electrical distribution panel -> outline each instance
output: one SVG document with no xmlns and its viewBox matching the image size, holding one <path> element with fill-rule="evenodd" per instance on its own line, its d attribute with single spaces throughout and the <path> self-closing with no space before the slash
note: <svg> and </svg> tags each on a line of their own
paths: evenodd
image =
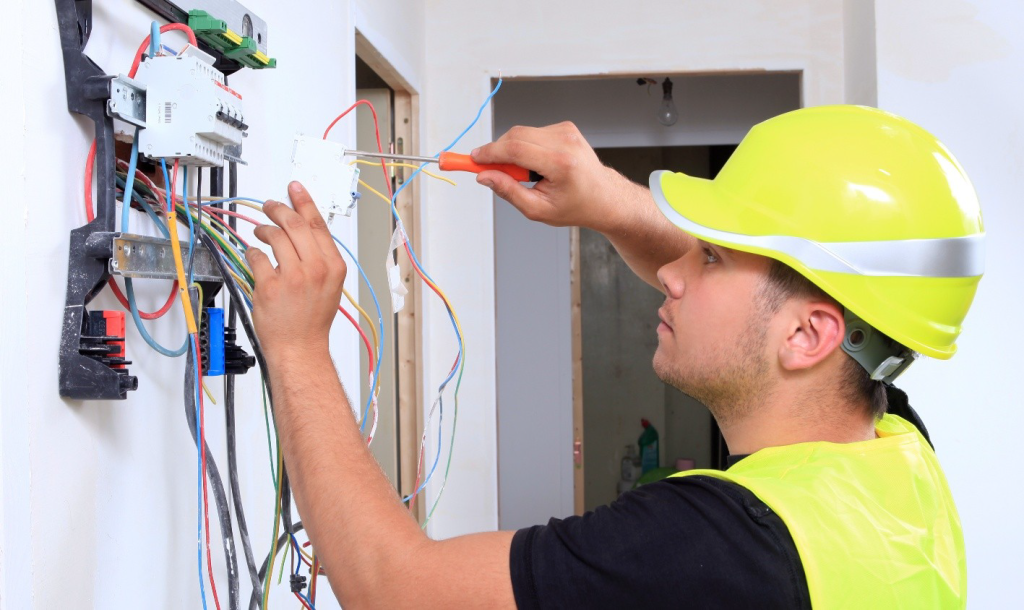
<svg viewBox="0 0 1024 610">
<path fill-rule="evenodd" d="M 134 80 L 146 90 L 146 127 L 140 131 L 140 153 L 152 158 L 177 159 L 188 165 L 212 167 L 221 167 L 225 161 L 225 146 L 240 146 L 248 126 L 244 119 L 241 96 L 226 86 L 224 75 L 214 67 L 214 57 L 189 44 L 177 55 L 162 55 L 148 58 L 142 63 Z"/>
</svg>

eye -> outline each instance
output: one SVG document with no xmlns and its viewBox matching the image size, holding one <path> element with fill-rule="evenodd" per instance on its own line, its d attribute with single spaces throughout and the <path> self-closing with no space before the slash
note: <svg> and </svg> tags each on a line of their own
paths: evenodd
<svg viewBox="0 0 1024 610">
<path fill-rule="evenodd" d="M 704 247 L 702 249 L 705 257 L 704 264 L 710 264 L 719 262 L 719 258 L 710 248 Z"/>
</svg>

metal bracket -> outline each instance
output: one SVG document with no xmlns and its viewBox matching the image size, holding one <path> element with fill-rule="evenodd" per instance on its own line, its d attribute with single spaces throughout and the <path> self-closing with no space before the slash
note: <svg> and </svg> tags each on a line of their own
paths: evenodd
<svg viewBox="0 0 1024 610">
<path fill-rule="evenodd" d="M 109 265 L 110 274 L 126 277 L 173 280 L 177 278 L 171 242 L 167 239 L 131 234 L 118 234 L 113 239 L 112 255 Z M 196 243 L 194 257 L 194 277 L 197 282 L 219 282 L 223 281 L 218 267 L 211 252 L 202 243 Z M 182 252 L 187 252 L 189 246 L 187 242 L 181 242 Z"/>
<path fill-rule="evenodd" d="M 111 81 L 110 88 L 110 98 L 107 105 L 107 111 L 110 116 L 120 119 L 141 128 L 146 128 L 146 88 L 132 79 L 124 75 L 120 75 Z"/>
</svg>

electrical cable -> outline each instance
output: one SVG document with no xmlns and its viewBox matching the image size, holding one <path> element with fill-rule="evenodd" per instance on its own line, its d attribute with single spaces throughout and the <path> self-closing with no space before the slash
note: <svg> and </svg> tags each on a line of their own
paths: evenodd
<svg viewBox="0 0 1024 610">
<path fill-rule="evenodd" d="M 180 301 L 184 311 L 188 333 L 195 345 L 195 360 L 200 363 L 198 328 L 185 274 L 180 245 L 177 233 L 177 222 L 172 221 L 168 223 L 172 253 L 180 291 Z M 201 464 L 200 489 L 200 496 L 202 500 L 202 514 L 206 521 L 205 529 L 209 576 L 215 603 L 219 610 L 220 606 L 210 559 L 210 550 L 208 516 L 208 499 L 205 488 L 207 477 L 207 469 L 206 452 L 201 449 L 205 446 L 205 428 L 201 394 L 199 394 L 199 439 L 197 443 L 197 450 Z M 161 166 L 165 179 L 166 188 L 167 212 L 170 219 L 175 213 L 173 192 L 177 181 L 179 162 L 175 161 L 173 174 L 169 177 L 165 158 L 161 160 Z M 200 577 L 202 550 L 200 546 Z M 200 524 L 200 534 L 203 528 Z M 203 540 L 200 535 L 200 545 Z M 197 369 L 201 367 L 197 364 Z"/>
<path fill-rule="evenodd" d="M 227 374 L 225 378 L 225 404 L 226 438 L 229 480 L 238 526 L 246 562 L 250 575 L 254 594 L 262 595 L 262 586 L 256 566 L 242 504 L 242 497 L 237 468 L 235 421 L 235 375 Z M 235 196 L 237 187 L 237 171 L 235 162 L 230 162 L 228 196 Z M 237 318 L 236 304 L 231 300 L 228 312 L 228 326 L 233 328 Z M 197 190 L 197 204 L 201 197 L 201 191 Z M 198 205 L 199 215 L 203 206 Z M 201 215 L 198 217 L 202 226 Z M 225 278 L 225 283 L 232 280 Z"/>
<path fill-rule="evenodd" d="M 233 532 L 224 484 L 213 456 L 208 446 L 204 441 L 203 448 L 207 462 L 207 474 L 215 501 L 222 534 L 225 557 L 228 564 L 229 579 L 232 573 L 232 562 L 234 566 L 235 579 L 237 580 L 237 559 L 234 544 Z M 197 360 L 194 342 L 190 342 L 192 347 L 186 359 L 185 388 L 186 401 L 185 406 L 186 417 L 191 435 L 198 448 L 199 444 L 198 428 L 199 406 L 197 402 L 196 385 L 197 374 L 196 365 Z M 232 608 L 238 608 L 237 599 L 232 602 Z M 200 566 L 200 583 L 202 589 L 203 583 L 202 574 Z M 213 579 L 211 573 L 211 584 Z M 202 467 L 197 464 L 197 468 Z"/>
</svg>

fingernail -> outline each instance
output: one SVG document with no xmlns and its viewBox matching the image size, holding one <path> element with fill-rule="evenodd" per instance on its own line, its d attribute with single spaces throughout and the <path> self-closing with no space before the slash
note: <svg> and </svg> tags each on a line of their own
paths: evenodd
<svg viewBox="0 0 1024 610">
<path fill-rule="evenodd" d="M 471 155 L 472 157 L 476 157 L 480 149 L 479 147 L 477 148 L 476 148 L 471 151 Z"/>
<path fill-rule="evenodd" d="M 289 191 L 293 193 L 299 193 L 303 190 L 301 184 L 297 181 L 292 181 L 288 187 Z"/>
<path fill-rule="evenodd" d="M 478 183 L 488 188 L 492 188 L 493 187 L 493 183 L 491 180 L 487 179 L 481 179 Z"/>
</svg>

